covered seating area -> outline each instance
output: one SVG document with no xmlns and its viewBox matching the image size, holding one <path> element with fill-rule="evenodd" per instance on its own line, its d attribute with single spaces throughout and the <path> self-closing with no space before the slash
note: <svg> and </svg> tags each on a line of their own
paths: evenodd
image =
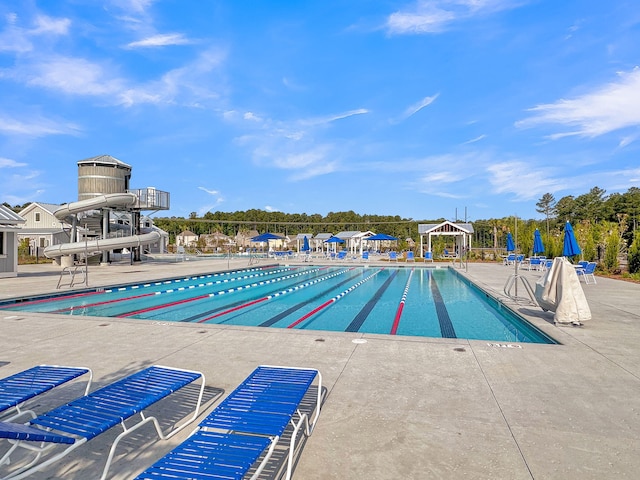
<svg viewBox="0 0 640 480">
<path fill-rule="evenodd" d="M 453 236 L 455 248 L 453 252 L 447 250 L 442 258 L 461 259 L 460 252 L 466 252 L 470 248 L 471 242 L 471 237 L 474 232 L 473 227 L 471 223 L 456 223 L 447 221 L 437 224 L 418 224 L 418 232 L 420 236 L 420 256 L 425 258 L 425 253 L 431 259 L 434 257 L 432 247 L 432 238 L 442 236 Z M 425 238 L 426 240 L 426 250 L 425 251 Z"/>
</svg>

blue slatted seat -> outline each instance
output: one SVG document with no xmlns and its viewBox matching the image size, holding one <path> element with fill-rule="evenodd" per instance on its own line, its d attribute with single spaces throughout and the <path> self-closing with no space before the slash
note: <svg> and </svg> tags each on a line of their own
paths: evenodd
<svg viewBox="0 0 640 480">
<path fill-rule="evenodd" d="M 147 423 L 152 422 L 160 438 L 165 439 L 172 436 L 192 422 L 198 415 L 205 384 L 204 376 L 199 372 L 160 366 L 151 366 L 50 411 L 31 420 L 30 427 L 34 430 L 71 438 L 72 444 L 64 450 L 45 456 L 41 462 L 37 461 L 43 453 L 49 452 L 55 446 L 53 440 L 41 440 L 47 442 L 41 449 L 29 443 L 23 446 L 21 442 L 32 441 L 32 438 L 25 438 L 14 444 L 7 454 L 0 460 L 0 464 L 9 463 L 9 456 L 20 446 L 38 452 L 34 466 L 28 465 L 26 470 L 18 469 L 5 478 L 18 479 L 23 478 L 59 460 L 73 450 L 104 432 L 117 425 L 121 425 L 123 432 L 117 436 L 112 445 L 101 478 L 105 479 L 117 445 L 121 439 Z M 144 414 L 145 409 L 198 379 L 202 381 L 195 411 L 191 417 L 180 425 L 167 432 L 162 431 L 156 418 Z M 129 427 L 123 422 L 135 416 L 140 413 L 140 419 Z M 4 432 L 0 428 L 0 437 L 13 438 L 11 432 Z"/>
<path fill-rule="evenodd" d="M 0 380 L 0 412 L 3 412 L 9 416 L 3 419 L 6 421 L 13 420 L 25 414 L 29 414 L 32 418 L 36 416 L 32 410 L 21 410 L 24 402 L 88 373 L 90 374 L 86 385 L 85 394 L 89 391 L 91 382 L 92 374 L 90 369 L 82 367 L 76 367 L 52 365 L 38 365 Z"/>
<path fill-rule="evenodd" d="M 75 439 L 61 435 L 53 434 L 46 431 L 21 424 L 6 422 L 0 422 L 0 435 L 4 438 L 15 440 L 22 440 L 38 442 L 47 442 L 71 444 L 75 442 Z"/>
<path fill-rule="evenodd" d="M 201 422 L 196 430 L 190 437 L 144 472 L 137 476 L 135 480 L 176 479 L 243 479 L 248 472 L 253 469 L 253 478 L 257 477 L 266 465 L 283 434 L 289 425 L 293 426 L 288 454 L 286 479 L 291 477 L 297 437 L 302 427 L 307 436 L 311 434 L 319 415 L 322 401 L 322 382 L 320 373 L 315 369 L 269 366 L 260 366 L 232 392 Z M 301 403 L 317 379 L 317 395 L 312 421 L 301 409 Z"/>
</svg>

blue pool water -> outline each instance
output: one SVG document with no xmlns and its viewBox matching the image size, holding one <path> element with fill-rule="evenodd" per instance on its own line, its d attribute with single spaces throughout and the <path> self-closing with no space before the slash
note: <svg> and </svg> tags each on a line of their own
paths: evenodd
<svg viewBox="0 0 640 480">
<path fill-rule="evenodd" d="M 449 269 L 328 266 L 266 266 L 256 268 L 93 290 L 0 303 L 0 309 L 75 315 L 114 317 L 174 322 L 211 323 L 236 325 L 354 332 L 515 342 L 556 343 L 530 324 L 499 305 Z"/>
</svg>

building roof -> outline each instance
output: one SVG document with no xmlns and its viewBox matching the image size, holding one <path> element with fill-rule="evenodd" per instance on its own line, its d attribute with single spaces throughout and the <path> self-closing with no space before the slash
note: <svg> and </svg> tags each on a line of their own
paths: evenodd
<svg viewBox="0 0 640 480">
<path fill-rule="evenodd" d="M 303 240 L 305 236 L 308 240 L 310 240 L 313 238 L 313 234 L 311 233 L 298 233 L 294 239 L 297 240 Z"/>
<path fill-rule="evenodd" d="M 25 220 L 19 215 L 12 210 L 3 205 L 0 205 L 0 225 L 7 226 L 12 226 L 26 223 Z"/>
<path fill-rule="evenodd" d="M 453 235 L 460 234 L 470 234 L 474 233 L 473 225 L 470 223 L 456 223 L 447 221 L 437 224 L 418 224 L 418 233 L 422 235 L 430 233 L 436 233 Z"/>
<path fill-rule="evenodd" d="M 59 204 L 46 203 L 40 202 L 32 202 L 20 211 L 20 214 L 25 214 L 37 207 L 39 207 L 53 215 L 56 210 L 60 208 Z"/>
<path fill-rule="evenodd" d="M 92 164 L 111 165 L 131 169 L 131 166 L 112 156 L 108 155 L 100 155 L 81 160 L 77 162 L 78 165 L 85 164 Z"/>
<path fill-rule="evenodd" d="M 348 239 L 354 237 L 358 237 L 361 232 L 359 231 L 344 231 L 336 234 L 335 236 L 342 239 Z"/>
<path fill-rule="evenodd" d="M 318 240 L 326 240 L 332 237 L 334 235 L 331 233 L 319 233 L 313 237 L 313 239 Z"/>
</svg>

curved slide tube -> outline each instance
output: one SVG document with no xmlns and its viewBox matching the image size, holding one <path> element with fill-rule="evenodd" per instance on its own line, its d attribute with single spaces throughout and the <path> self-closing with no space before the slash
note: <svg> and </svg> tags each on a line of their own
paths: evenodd
<svg viewBox="0 0 640 480">
<path fill-rule="evenodd" d="M 48 258 L 55 258 L 68 255 L 88 253 L 89 254 L 123 248 L 137 247 L 158 241 L 162 236 L 157 232 L 151 232 L 146 234 L 86 241 L 52 245 L 44 249 L 44 255 Z M 133 205 L 137 199 L 136 194 L 126 193 L 116 193 L 103 195 L 84 200 L 73 202 L 63 205 L 54 212 L 54 216 L 58 219 L 63 219 L 81 212 L 107 207 L 125 207 Z"/>
<path fill-rule="evenodd" d="M 88 254 L 122 248 L 137 247 L 150 244 L 158 241 L 161 237 L 160 233 L 156 232 L 151 232 L 146 234 L 95 240 L 61 244 L 49 246 L 44 251 L 44 255 L 48 258 L 54 258 L 67 255 L 88 253 Z"/>
<path fill-rule="evenodd" d="M 124 207 L 132 205 L 136 202 L 137 198 L 135 194 L 127 193 L 118 193 L 114 194 L 110 194 L 102 195 L 88 199 L 65 204 L 60 207 L 54 212 L 54 216 L 58 219 L 63 219 L 71 215 L 90 210 L 93 210 L 106 207 Z"/>
</svg>

